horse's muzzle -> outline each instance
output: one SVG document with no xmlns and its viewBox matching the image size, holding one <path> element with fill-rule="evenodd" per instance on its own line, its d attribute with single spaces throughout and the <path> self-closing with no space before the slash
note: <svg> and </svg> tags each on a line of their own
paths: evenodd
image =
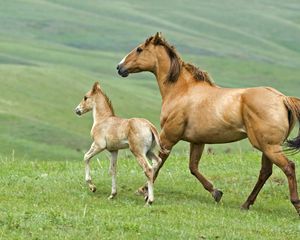
<svg viewBox="0 0 300 240">
<path fill-rule="evenodd" d="M 118 74 L 123 77 L 127 77 L 129 74 L 128 70 L 119 64 L 120 65 L 117 65 Z"/>
</svg>

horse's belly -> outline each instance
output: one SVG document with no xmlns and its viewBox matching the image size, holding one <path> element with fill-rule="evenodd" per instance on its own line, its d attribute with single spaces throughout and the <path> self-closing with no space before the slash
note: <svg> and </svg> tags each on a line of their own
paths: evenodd
<svg viewBox="0 0 300 240">
<path fill-rule="evenodd" d="M 215 144 L 216 143 L 226 143 L 233 142 L 241 140 L 245 138 L 247 138 L 247 133 L 242 129 L 228 129 L 230 130 L 224 129 L 213 129 L 206 131 L 194 129 L 194 131 L 192 132 L 188 132 L 183 136 L 183 140 L 190 142 L 199 143 Z"/>
</svg>

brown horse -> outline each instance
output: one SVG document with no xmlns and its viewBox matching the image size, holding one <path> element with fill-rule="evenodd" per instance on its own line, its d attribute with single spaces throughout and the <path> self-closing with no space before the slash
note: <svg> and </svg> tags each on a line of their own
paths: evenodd
<svg viewBox="0 0 300 240">
<path fill-rule="evenodd" d="M 261 169 L 258 180 L 253 190 L 241 208 L 248 209 L 253 204 L 259 192 L 272 173 L 273 164 L 277 165 L 284 173 L 288 180 L 290 199 L 296 210 L 300 215 L 300 203 L 298 195 L 295 168 L 295 164 L 285 156 L 282 146 L 291 132 L 297 120 L 300 120 L 300 99 L 286 96 L 271 87 L 264 87 L 237 89 L 222 88 L 215 85 L 207 73 L 184 61 L 180 58 L 174 47 L 169 45 L 161 35 L 157 33 L 135 48 L 121 61 L 117 67 L 118 73 L 125 78 L 131 73 L 146 71 L 152 72 L 156 77 L 162 98 L 162 105 L 160 121 L 161 125 L 160 139 L 162 147 L 170 152 L 172 148 L 178 141 L 183 140 L 190 142 L 190 156 L 189 167 L 191 172 L 213 196 L 215 201 L 219 202 L 223 193 L 212 185 L 198 170 L 199 163 L 205 144 L 222 143 L 232 142 L 247 138 L 254 147 L 262 152 Z M 288 141 L 288 145 L 295 150 L 300 150 L 300 135 L 293 140 Z M 155 178 L 168 156 L 168 152 L 160 153 L 162 162 L 155 174 Z M 146 186 L 141 189 L 146 190 Z"/>
<path fill-rule="evenodd" d="M 111 199 L 115 197 L 117 193 L 116 178 L 116 169 L 118 150 L 121 149 L 129 148 L 136 158 L 139 164 L 142 168 L 147 178 L 148 189 L 148 193 L 145 199 L 147 203 L 145 204 L 151 204 L 154 200 L 153 188 L 154 174 L 161 161 L 159 157 L 154 153 L 154 149 L 156 146 L 160 146 L 158 133 L 154 125 L 149 122 L 148 120 L 139 118 L 123 119 L 115 116 L 111 102 L 101 89 L 99 83 L 96 82 L 90 91 L 86 93 L 80 104 L 76 107 L 75 111 L 77 115 L 81 115 L 92 110 L 94 123 L 91 131 L 91 135 L 94 141 L 89 150 L 84 156 L 85 168 L 85 179 L 92 193 L 96 191 L 96 187 L 92 182 L 89 163 L 91 158 L 105 149 L 111 153 L 110 172 L 112 176 L 112 185 L 111 194 L 108 199 Z M 148 159 L 153 162 L 153 167 L 149 164 Z"/>
</svg>

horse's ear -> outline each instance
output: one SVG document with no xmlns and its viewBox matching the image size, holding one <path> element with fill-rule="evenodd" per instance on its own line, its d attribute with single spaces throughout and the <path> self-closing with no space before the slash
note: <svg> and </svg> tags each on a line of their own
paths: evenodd
<svg viewBox="0 0 300 240">
<path fill-rule="evenodd" d="M 157 32 L 154 37 L 153 40 L 154 45 L 157 45 L 161 43 L 162 41 L 162 36 L 161 32 Z"/>
<path fill-rule="evenodd" d="M 92 93 L 94 93 L 98 91 L 96 90 L 100 90 L 100 86 L 99 82 L 95 82 L 92 89 Z"/>
</svg>

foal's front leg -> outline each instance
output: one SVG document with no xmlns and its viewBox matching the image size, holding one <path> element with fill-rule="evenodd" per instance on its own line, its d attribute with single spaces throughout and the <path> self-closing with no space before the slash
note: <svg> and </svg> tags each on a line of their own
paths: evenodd
<svg viewBox="0 0 300 240">
<path fill-rule="evenodd" d="M 113 151 L 112 153 L 111 151 L 110 168 L 110 173 L 112 177 L 112 185 L 111 194 L 108 199 L 113 199 L 117 194 L 116 176 L 116 170 L 118 151 Z"/>
<path fill-rule="evenodd" d="M 98 153 L 102 151 L 103 149 L 98 146 L 95 142 L 93 142 L 88 152 L 84 155 L 85 171 L 85 179 L 88 185 L 90 190 L 93 192 L 97 191 L 96 190 L 96 186 L 92 183 L 92 179 L 90 173 L 90 164 L 89 166 L 90 159 Z"/>
</svg>

